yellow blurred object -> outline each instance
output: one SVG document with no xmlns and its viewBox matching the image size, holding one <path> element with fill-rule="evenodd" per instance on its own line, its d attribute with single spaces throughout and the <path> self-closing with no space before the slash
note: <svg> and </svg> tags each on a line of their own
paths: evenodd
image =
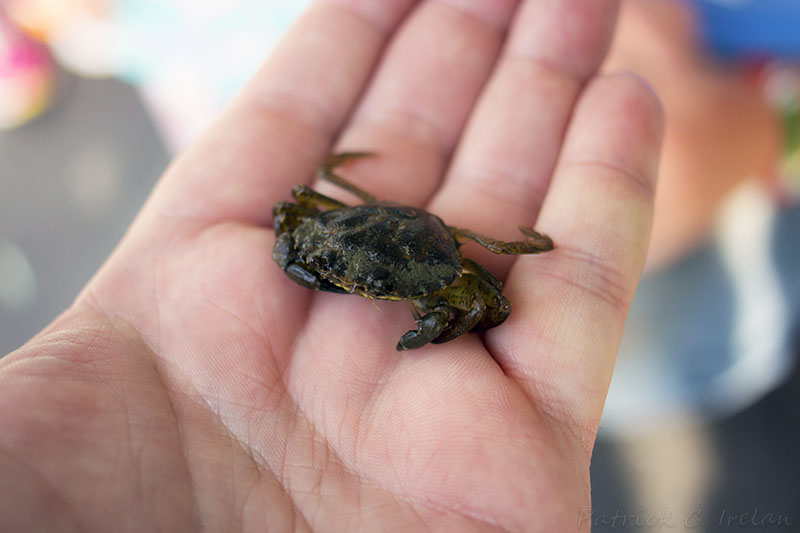
<svg viewBox="0 0 800 533">
<path fill-rule="evenodd" d="M 52 102 L 54 85 L 52 73 L 39 69 L 19 74 L 13 82 L 3 79 L 0 83 L 0 129 L 11 129 L 29 121 L 47 110 Z"/>
<path fill-rule="evenodd" d="M 6 0 L 4 4 L 7 16 L 20 28 L 30 35 L 42 41 L 48 41 L 76 19 L 87 16 L 95 18 L 103 18 L 109 11 L 109 0 Z"/>
<path fill-rule="evenodd" d="M 45 46 L 31 39 L 21 32 L 3 16 L 0 10 L 0 129 L 8 129 L 25 123 L 43 112 L 51 104 L 55 87 L 55 67 Z"/>
<path fill-rule="evenodd" d="M 778 72 L 773 75 L 772 82 L 766 91 L 769 98 L 781 118 L 784 132 L 784 145 L 785 151 L 782 169 L 782 177 L 787 187 L 795 194 L 800 194 L 800 66 L 787 66 L 782 69 L 776 68 Z"/>
<path fill-rule="evenodd" d="M 58 63 L 65 69 L 82 76 L 93 77 L 105 77 L 113 73 L 118 48 L 117 43 L 118 32 L 114 22 L 111 18 L 112 8 L 118 4 L 108 0 L 5 0 L 4 7 L 10 20 L 28 35 L 47 44 Z"/>
</svg>

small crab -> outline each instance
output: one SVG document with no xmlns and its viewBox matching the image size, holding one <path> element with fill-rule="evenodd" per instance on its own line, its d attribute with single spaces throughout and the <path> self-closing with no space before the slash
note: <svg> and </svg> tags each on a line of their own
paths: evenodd
<svg viewBox="0 0 800 533">
<path fill-rule="evenodd" d="M 501 324 L 510 313 L 510 302 L 502 295 L 502 283 L 478 263 L 462 256 L 459 249 L 464 239 L 473 241 L 497 254 L 534 254 L 552 250 L 555 246 L 550 238 L 527 227 L 519 228 L 528 239 L 512 242 L 502 242 L 465 229 L 448 226 L 438 217 L 419 208 L 379 201 L 333 172 L 336 167 L 352 159 L 374 155 L 367 152 L 348 152 L 331 155 L 317 170 L 317 177 L 329 181 L 363 199 L 363 205 L 351 206 L 319 193 L 304 185 L 294 186 L 292 194 L 297 203 L 279 202 L 273 206 L 274 227 L 277 239 L 271 256 L 294 282 L 314 290 L 357 295 L 373 299 L 411 301 L 417 328 L 402 335 L 396 347 L 397 351 L 419 348 L 429 343 L 444 343 L 468 331 L 484 330 Z"/>
</svg>

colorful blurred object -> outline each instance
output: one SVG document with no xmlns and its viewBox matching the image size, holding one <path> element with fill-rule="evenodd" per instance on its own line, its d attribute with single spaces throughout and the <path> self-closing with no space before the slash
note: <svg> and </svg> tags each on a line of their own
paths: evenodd
<svg viewBox="0 0 800 533">
<path fill-rule="evenodd" d="M 213 0 L 164 2 L 160 0 L 2 0 L 9 18 L 31 36 L 47 44 L 58 63 L 66 70 L 82 76 L 97 77 L 113 76 L 129 82 L 139 90 L 165 142 L 173 152 L 186 145 L 210 125 L 230 99 L 252 75 L 289 25 L 310 4 L 309 0 L 239 0 L 233 1 Z"/>
<path fill-rule="evenodd" d="M 104 0 L 4 0 L 4 5 L 7 15 L 17 26 L 25 31 L 30 35 L 42 41 L 51 41 L 70 28 L 82 25 L 81 20 L 87 18 L 102 18 L 108 7 L 108 1 Z"/>
<path fill-rule="evenodd" d="M 783 184 L 795 195 L 800 194 L 800 0 L 690 0 L 697 18 L 699 33 L 706 48 L 716 57 L 731 63 L 757 66 L 758 74 L 757 81 L 779 118 L 783 127 L 785 153 L 780 171 Z"/>
<path fill-rule="evenodd" d="M 777 58 L 787 60 L 800 60 L 800 3 L 796 0 L 692 0 L 706 47 L 718 56 L 738 61 L 752 59 Z"/>
<path fill-rule="evenodd" d="M 765 96 L 775 110 L 781 121 L 784 135 L 784 156 L 781 171 L 783 182 L 792 193 L 796 196 L 800 195 L 800 60 L 796 65 L 780 62 L 773 62 L 764 69 L 761 84 Z"/>
<path fill-rule="evenodd" d="M 33 37 L 47 44 L 59 64 L 67 70 L 82 76 L 93 77 L 105 77 L 115 75 L 118 61 L 120 35 L 115 18 L 117 0 L 3 0 L 9 18 L 20 28 Z"/>
<path fill-rule="evenodd" d="M 117 28 L 120 33 L 116 75 L 138 86 L 170 150 L 176 152 L 194 139 L 215 120 L 223 108 L 255 72 L 292 22 L 309 4 L 310 0 L 242 0 L 230 1 L 218 0 L 165 2 L 158 0 L 117 0 L 114 13 Z"/>
<path fill-rule="evenodd" d="M 36 117 L 46 110 L 52 102 L 55 85 L 55 71 L 53 63 L 46 48 L 17 29 L 0 10 L 0 129 L 8 129 L 22 124 Z"/>
</svg>

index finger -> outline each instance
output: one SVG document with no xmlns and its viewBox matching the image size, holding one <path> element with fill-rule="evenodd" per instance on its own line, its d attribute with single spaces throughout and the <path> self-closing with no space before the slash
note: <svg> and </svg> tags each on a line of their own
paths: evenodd
<svg viewBox="0 0 800 533">
<path fill-rule="evenodd" d="M 496 360 L 528 393 L 546 413 L 578 432 L 589 453 L 601 414 L 625 320 L 644 262 L 650 230 L 664 116 L 656 97 L 639 79 L 627 74 L 595 78 L 579 100 L 537 225 L 554 237 L 558 247 L 553 251 L 536 257 L 520 257 L 513 266 L 505 289 L 515 308 L 505 325 L 487 333 L 486 341 Z"/>
</svg>

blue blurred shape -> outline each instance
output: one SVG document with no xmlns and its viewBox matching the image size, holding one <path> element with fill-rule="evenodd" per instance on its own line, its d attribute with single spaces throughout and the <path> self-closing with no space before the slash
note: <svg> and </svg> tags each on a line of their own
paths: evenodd
<svg viewBox="0 0 800 533">
<path fill-rule="evenodd" d="M 779 58 L 791 60 L 800 60 L 800 0 L 691 0 L 698 13 L 702 32 L 708 46 L 715 54 L 728 59 L 746 59 L 750 58 L 763 59 Z"/>
</svg>

